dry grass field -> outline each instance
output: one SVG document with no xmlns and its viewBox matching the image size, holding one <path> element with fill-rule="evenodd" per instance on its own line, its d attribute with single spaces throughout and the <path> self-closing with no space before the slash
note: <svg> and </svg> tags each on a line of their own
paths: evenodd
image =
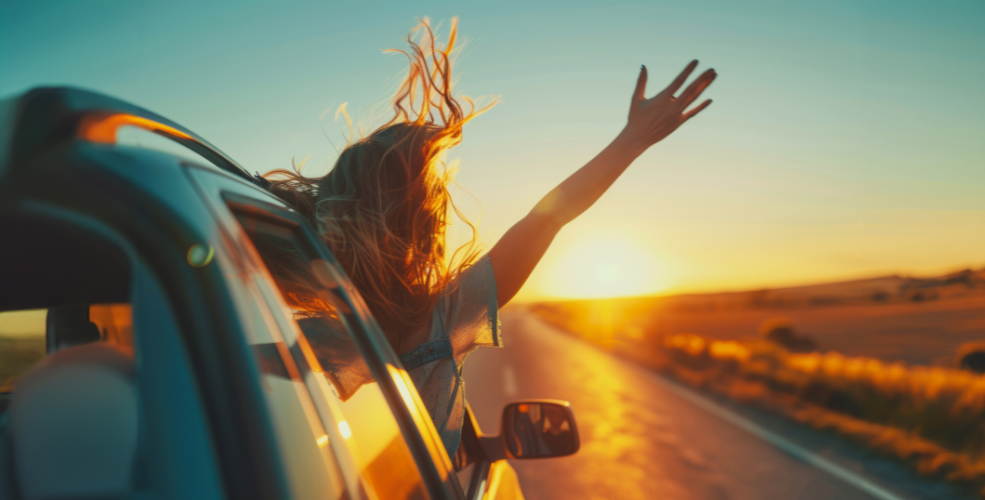
<svg viewBox="0 0 985 500">
<path fill-rule="evenodd" d="M 0 393 L 11 391 L 16 379 L 44 357 L 45 353 L 44 338 L 10 338 L 0 337 Z"/>
<path fill-rule="evenodd" d="M 958 355 L 978 349 L 985 360 L 985 272 L 967 271 L 937 278 L 919 279 L 892 277 L 776 290 L 653 298 L 634 298 L 546 303 L 529 306 L 540 318 L 636 362 L 665 373 L 687 384 L 770 410 L 815 427 L 836 431 L 868 446 L 911 463 L 918 471 L 961 483 L 985 493 L 985 376 L 959 368 Z"/>
<path fill-rule="evenodd" d="M 968 271 L 938 278 L 922 279 L 889 277 L 782 289 L 680 296 L 573 301 L 540 304 L 535 307 L 570 316 L 572 322 L 585 323 L 596 335 L 623 338 L 657 337 L 683 333 L 696 334 L 710 339 L 735 340 L 758 336 L 761 324 L 772 319 L 785 318 L 799 335 L 811 338 L 820 352 L 834 351 L 847 356 L 864 356 L 891 362 L 900 361 L 913 365 L 954 366 L 956 353 L 966 343 L 985 340 L 985 271 Z"/>
</svg>

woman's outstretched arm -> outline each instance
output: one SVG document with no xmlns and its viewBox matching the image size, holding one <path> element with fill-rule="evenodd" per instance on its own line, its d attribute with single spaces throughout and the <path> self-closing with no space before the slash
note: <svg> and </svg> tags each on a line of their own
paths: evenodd
<svg viewBox="0 0 985 500">
<path fill-rule="evenodd" d="M 632 99 L 627 126 L 603 151 L 546 195 L 529 214 L 511 228 L 489 252 L 495 276 L 499 308 L 509 302 L 523 285 L 560 229 L 594 204 L 636 158 L 652 145 L 663 139 L 710 104 L 712 100 L 707 100 L 690 110 L 686 110 L 717 76 L 713 69 L 707 70 L 693 82 L 678 96 L 674 96 L 697 66 L 696 59 L 664 90 L 648 100 L 644 96 L 647 79 L 646 67 L 642 68 Z"/>
</svg>

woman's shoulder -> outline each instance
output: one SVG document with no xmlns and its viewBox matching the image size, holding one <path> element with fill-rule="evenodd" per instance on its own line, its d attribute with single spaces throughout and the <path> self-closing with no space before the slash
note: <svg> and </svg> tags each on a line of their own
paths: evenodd
<svg viewBox="0 0 985 500">
<path fill-rule="evenodd" d="M 495 279 L 488 253 L 464 269 L 447 285 L 439 298 L 437 312 L 444 316 L 449 317 L 462 313 L 464 308 L 467 312 L 473 310 L 478 311 L 496 308 L 496 286 Z"/>
<path fill-rule="evenodd" d="M 432 338 L 447 336 L 451 338 L 457 354 L 463 349 L 481 345 L 500 346 L 498 309 L 496 284 L 491 262 L 487 253 L 470 266 L 462 271 L 439 301 L 432 323 Z"/>
</svg>

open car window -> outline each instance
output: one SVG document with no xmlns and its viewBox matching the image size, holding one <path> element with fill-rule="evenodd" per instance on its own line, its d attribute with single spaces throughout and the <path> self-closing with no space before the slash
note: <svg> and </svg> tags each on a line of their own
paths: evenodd
<svg viewBox="0 0 985 500">
<path fill-rule="evenodd" d="M 170 303 L 144 261 L 138 258 L 121 236 L 97 221 L 75 214 L 48 209 L 49 216 L 0 214 L 0 278 L 0 454 L 0 498 L 98 498 L 154 495 L 170 490 L 184 498 L 218 498 L 221 494 L 215 458 L 204 415 Z M 169 425 L 180 426 L 183 440 L 166 435 Z"/>
<path fill-rule="evenodd" d="M 17 381 L 49 354 L 65 348 L 90 342 L 104 342 L 118 346 L 132 353 L 133 347 L 132 308 L 129 303 L 99 303 L 91 304 L 82 303 L 69 305 L 54 305 L 48 308 L 6 311 L 0 311 L 0 393 L 14 393 Z"/>
<path fill-rule="evenodd" d="M 283 360 L 305 386 L 327 436 L 326 447 L 340 457 L 339 463 L 370 490 L 394 497 L 463 497 L 462 489 L 454 474 L 450 460 L 411 379 L 373 319 L 372 315 L 310 222 L 265 191 L 213 171 L 187 163 L 185 172 L 193 179 L 215 215 L 223 221 L 220 254 L 229 248 L 229 259 L 216 259 L 229 264 L 225 273 L 262 295 L 268 322 L 273 322 L 285 349 L 274 360 Z M 395 467 L 411 463 L 414 475 L 395 474 Z M 271 370 L 280 367 L 257 358 L 258 369 Z M 259 343 L 262 339 L 247 339 L 248 344 Z M 376 470 L 388 470 L 384 477 Z"/>
<path fill-rule="evenodd" d="M 94 342 L 103 342 L 115 345 L 133 353 L 132 310 L 130 306 L 131 264 L 122 250 L 105 239 L 79 227 L 45 218 L 0 216 L 0 227 L 5 237 L 0 249 L 0 376 L 0 393 L 14 393 L 18 380 L 48 355 L 69 347 Z"/>
<path fill-rule="evenodd" d="M 295 365 L 306 372 L 297 375 L 310 381 L 309 390 L 324 397 L 327 404 L 319 409 L 326 428 L 325 444 L 352 454 L 365 488 L 379 498 L 420 499 L 428 497 L 418 467 L 385 396 L 360 351 L 345 317 L 352 311 L 338 309 L 341 304 L 331 293 L 332 280 L 324 262 L 313 254 L 296 226 L 269 218 L 241 208 L 233 212 L 276 285 L 278 296 L 270 298 L 286 324 L 280 329 L 285 341 L 284 349 L 292 356 Z M 269 374 L 283 369 L 279 351 L 258 343 L 254 347 L 261 370 Z"/>
</svg>

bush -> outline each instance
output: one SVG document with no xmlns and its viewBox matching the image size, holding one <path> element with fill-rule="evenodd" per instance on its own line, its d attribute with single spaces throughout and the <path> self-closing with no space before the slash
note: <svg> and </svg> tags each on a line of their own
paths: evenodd
<svg viewBox="0 0 985 500">
<path fill-rule="evenodd" d="M 957 358 L 957 364 L 960 369 L 980 374 L 985 374 L 985 342 L 966 343 L 959 348 Z"/>
<path fill-rule="evenodd" d="M 816 344 L 811 338 L 797 334 L 793 327 L 792 322 L 789 318 L 781 317 L 776 317 L 764 321 L 760 326 L 759 331 L 761 336 L 766 340 L 794 352 L 809 352 L 816 349 Z"/>
</svg>

